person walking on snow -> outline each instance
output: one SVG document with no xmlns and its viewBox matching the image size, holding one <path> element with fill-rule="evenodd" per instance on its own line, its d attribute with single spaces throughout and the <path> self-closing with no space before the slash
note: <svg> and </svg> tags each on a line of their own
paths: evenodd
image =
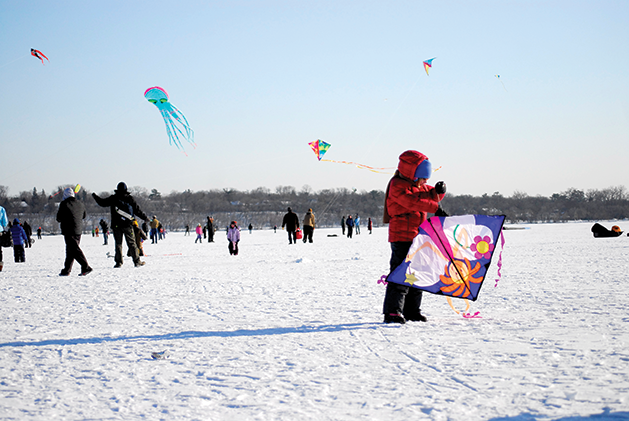
<svg viewBox="0 0 629 421">
<path fill-rule="evenodd" d="M 86 217 L 85 205 L 81 202 L 77 200 L 72 188 L 66 188 L 63 193 L 62 203 L 60 203 L 56 219 L 60 224 L 61 232 L 64 237 L 66 248 L 66 254 L 64 267 L 58 276 L 69 276 L 75 259 L 79 265 L 80 263 L 81 269 L 80 276 L 84 276 L 93 271 L 89 265 L 85 256 L 80 247 L 80 242 L 83 229 L 83 221 Z"/>
<path fill-rule="evenodd" d="M 306 242 L 313 243 L 313 234 L 315 226 L 315 217 L 311 208 L 309 208 L 308 211 L 304 217 L 303 222 L 303 242 L 306 243 Z"/>
<path fill-rule="evenodd" d="M 353 239 L 353 233 L 354 221 L 351 215 L 348 215 L 346 222 L 347 230 L 347 237 L 351 239 L 352 237 Z"/>
<path fill-rule="evenodd" d="M 203 229 L 201 224 L 199 223 L 196 228 L 196 232 L 197 236 L 195 240 L 195 245 L 197 242 L 202 243 L 203 241 Z"/>
<path fill-rule="evenodd" d="M 0 206 L 0 235 L 10 235 L 10 233 L 8 232 L 4 232 L 5 229 L 8 225 L 8 220 L 7 216 L 6 211 L 4 207 Z M 0 271 L 2 271 L 3 265 L 3 261 L 2 246 L 0 243 Z"/>
<path fill-rule="evenodd" d="M 28 240 L 27 236 L 23 228 L 20 224 L 19 219 L 15 218 L 12 225 L 10 229 L 12 237 L 13 242 L 14 256 L 14 261 L 17 263 L 25 262 L 25 256 L 24 245 Z"/>
<path fill-rule="evenodd" d="M 388 240 L 391 245 L 390 273 L 404 261 L 415 237 L 419 231 L 419 226 L 427 219 L 427 213 L 434 213 L 438 216 L 448 216 L 440 207 L 439 202 L 444 198 L 446 191 L 446 185 L 442 180 L 433 187 L 426 184 L 432 173 L 431 164 L 426 156 L 419 152 L 410 149 L 400 155 L 398 168 L 394 176 L 390 180 L 386 190 L 383 222 L 389 224 Z M 421 314 L 422 291 L 418 289 L 396 283 L 388 282 L 383 305 L 384 323 L 402 323 L 409 321 L 427 321 L 426 317 Z"/>
<path fill-rule="evenodd" d="M 289 244 L 296 243 L 296 231 L 299 227 L 299 220 L 297 215 L 292 211 L 291 207 L 288 207 L 288 211 L 284 216 L 282 224 L 282 228 L 286 228 L 288 234 Z"/>
<path fill-rule="evenodd" d="M 236 221 L 232 221 L 227 231 L 227 238 L 229 242 L 228 247 L 230 254 L 236 256 L 239 251 L 238 244 L 240 240 L 240 230 L 238 226 Z"/>
<path fill-rule="evenodd" d="M 123 182 L 119 182 L 113 195 L 105 198 L 101 198 L 95 193 L 91 194 L 99 206 L 104 207 L 110 207 L 111 213 L 111 225 L 113 232 L 115 243 L 115 264 L 114 268 L 119 268 L 123 265 L 122 242 L 124 236 L 133 261 L 136 267 L 142 266 L 146 263 L 140 260 L 139 253 L 136 244 L 134 230 L 132 225 L 133 221 L 136 216 L 147 222 L 148 218 L 144 212 L 140 209 L 132 195 L 127 191 L 127 185 Z"/>
</svg>

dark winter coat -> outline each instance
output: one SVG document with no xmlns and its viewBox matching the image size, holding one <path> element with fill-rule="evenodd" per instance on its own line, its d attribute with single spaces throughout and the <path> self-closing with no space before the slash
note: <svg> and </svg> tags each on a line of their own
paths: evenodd
<svg viewBox="0 0 629 421">
<path fill-rule="evenodd" d="M 420 163 L 428 158 L 424 155 L 416 151 L 406 151 L 401 156 L 395 176 L 391 179 L 387 188 L 383 221 L 389 224 L 389 242 L 411 242 L 419 231 L 419 225 L 425 221 L 428 213 L 435 213 L 439 207 L 439 203 L 445 195 L 436 194 L 435 188 L 426 184 L 419 186 L 413 180 L 415 171 Z"/>
<path fill-rule="evenodd" d="M 138 217 L 146 221 L 148 218 L 145 213 L 141 211 L 134 198 L 127 192 L 120 192 L 116 191 L 116 193 L 106 198 L 102 198 L 94 193 L 92 195 L 97 203 L 102 207 L 110 207 L 111 211 L 111 227 L 115 229 L 118 228 L 132 227 L 132 220 L 128 217 Z M 124 213 L 130 216 L 122 215 Z"/>
<path fill-rule="evenodd" d="M 290 211 L 284 216 L 282 224 L 282 228 L 286 227 L 286 231 L 292 232 L 297 231 L 295 230 L 299 228 L 299 221 L 298 217 L 294 212 Z"/>
<path fill-rule="evenodd" d="M 86 216 L 86 212 L 83 203 L 78 200 L 74 197 L 69 197 L 61 202 L 57 214 L 56 219 L 60 224 L 62 235 L 82 235 L 82 221 Z"/>
</svg>

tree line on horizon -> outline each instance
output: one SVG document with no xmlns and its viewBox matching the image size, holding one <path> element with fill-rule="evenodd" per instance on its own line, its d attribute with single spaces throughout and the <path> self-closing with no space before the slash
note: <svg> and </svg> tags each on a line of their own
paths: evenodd
<svg viewBox="0 0 629 421">
<path fill-rule="evenodd" d="M 193 192 L 188 190 L 163 194 L 156 189 L 149 190 L 141 187 L 133 187 L 129 189 L 143 211 L 149 216 L 155 215 L 169 231 L 178 231 L 189 225 L 192 229 L 199 223 L 204 224 L 208 216 L 213 216 L 217 228 L 225 227 L 234 219 L 243 228 L 251 224 L 257 229 L 279 228 L 287 208 L 291 207 L 301 220 L 309 208 L 313 209 L 318 227 L 338 227 L 343 216 L 360 214 L 362 226 L 366 226 L 368 218 L 372 219 L 374 226 L 382 226 L 382 217 L 385 193 L 381 190 L 361 191 L 345 188 L 325 189 L 316 192 L 306 185 L 299 190 L 292 186 L 277 186 L 274 191 L 263 186 L 249 191 L 225 188 Z M 623 185 L 601 189 L 581 190 L 574 188 L 546 197 L 540 195 L 532 196 L 516 191 L 512 196 L 504 196 L 498 192 L 479 196 L 447 194 L 442 203 L 443 209 L 451 215 L 477 214 L 496 215 L 506 215 L 508 223 L 562 222 L 580 220 L 616 220 L 629 218 L 629 192 Z M 55 218 L 64 188 L 73 186 L 58 186 L 51 195 L 42 190 L 23 191 L 14 196 L 9 196 L 7 186 L 0 186 L 0 205 L 5 208 L 10 219 L 18 217 L 48 233 L 59 233 Z M 93 199 L 89 190 L 83 187 L 76 196 L 86 205 L 87 217 L 84 225 L 87 231 L 97 226 L 101 218 L 109 222 L 110 216 L 109 209 L 98 206 Z M 99 196 L 108 196 L 113 192 L 100 192 Z"/>
</svg>

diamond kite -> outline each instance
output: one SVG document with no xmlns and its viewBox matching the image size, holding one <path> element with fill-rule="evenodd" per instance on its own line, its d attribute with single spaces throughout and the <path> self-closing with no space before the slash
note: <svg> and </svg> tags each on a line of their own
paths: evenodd
<svg viewBox="0 0 629 421">
<path fill-rule="evenodd" d="M 185 138 L 195 149 L 194 133 L 182 112 L 169 102 L 169 97 L 165 89 L 156 86 L 147 89 L 144 94 L 145 98 L 156 106 L 159 110 L 165 122 L 170 145 L 174 144 L 185 154 L 181 140 Z"/>
<path fill-rule="evenodd" d="M 405 260 L 388 276 L 387 281 L 409 286 L 435 294 L 445 295 L 453 308 L 450 297 L 454 297 L 476 301 L 491 262 L 498 241 L 502 233 L 505 216 L 464 215 L 448 217 L 431 217 L 422 223 Z"/>
<path fill-rule="evenodd" d="M 316 155 L 319 161 L 321 161 L 321 159 L 325 153 L 326 153 L 330 146 L 330 144 L 325 142 L 321 140 L 317 140 L 309 143 L 313 151 Z"/>
<path fill-rule="evenodd" d="M 393 174 L 389 172 L 383 172 L 379 170 L 390 170 L 395 168 L 379 168 L 371 167 L 366 165 L 353 162 L 343 161 L 338 161 L 326 159 L 322 159 L 323 156 L 331 146 L 330 144 L 319 139 L 319 140 L 308 143 L 316 155 L 319 161 L 327 162 L 340 163 L 344 164 L 353 165 L 361 169 L 366 169 L 370 171 L 378 173 Z"/>
</svg>

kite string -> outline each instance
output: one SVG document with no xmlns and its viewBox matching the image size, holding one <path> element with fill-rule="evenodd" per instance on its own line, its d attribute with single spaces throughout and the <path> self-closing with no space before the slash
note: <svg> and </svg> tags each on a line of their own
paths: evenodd
<svg viewBox="0 0 629 421">
<path fill-rule="evenodd" d="M 11 61 L 4 64 L 0 65 L 0 68 L 2 68 L 11 64 L 26 57 L 30 56 L 30 54 L 26 54 Z"/>
<path fill-rule="evenodd" d="M 391 116 L 378 135 L 371 143 L 367 149 L 366 149 L 365 153 L 370 153 L 375 143 L 379 141 L 384 132 L 388 127 L 399 111 L 406 100 L 417 84 L 422 76 L 421 74 L 416 80 L 405 96 L 400 103 L 398 107 Z"/>
</svg>

